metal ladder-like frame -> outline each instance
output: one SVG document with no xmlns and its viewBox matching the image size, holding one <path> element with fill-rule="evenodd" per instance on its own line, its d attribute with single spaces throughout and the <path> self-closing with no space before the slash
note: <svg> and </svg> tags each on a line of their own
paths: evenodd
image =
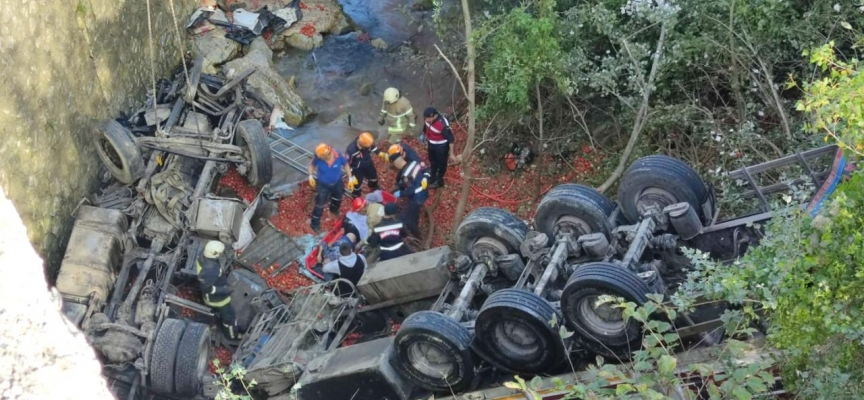
<svg viewBox="0 0 864 400">
<path fill-rule="evenodd" d="M 276 134 L 270 134 L 270 145 L 272 156 L 274 159 L 284 163 L 302 173 L 307 173 L 307 167 L 314 157 L 312 152 L 297 144 Z"/>
<path fill-rule="evenodd" d="M 802 152 L 800 152 L 774 160 L 730 172 L 728 176 L 733 179 L 742 179 L 748 182 L 751 189 L 742 194 L 744 198 L 758 197 L 763 212 L 769 212 L 771 208 L 766 196 L 775 193 L 788 190 L 791 185 L 798 185 L 808 180 L 807 178 L 797 178 L 789 182 L 780 182 L 761 188 L 756 182 L 753 176 L 767 171 L 797 163 L 803 167 L 812 182 L 817 189 L 823 184 L 825 180 L 831 173 L 830 165 L 826 170 L 814 172 L 808 161 L 824 156 L 835 155 L 838 149 L 837 145 L 830 145 Z"/>
</svg>

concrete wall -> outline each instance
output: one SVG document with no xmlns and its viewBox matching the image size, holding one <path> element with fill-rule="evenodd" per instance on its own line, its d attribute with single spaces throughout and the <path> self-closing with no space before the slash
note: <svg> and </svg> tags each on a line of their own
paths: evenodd
<svg viewBox="0 0 864 400">
<path fill-rule="evenodd" d="M 94 123 L 129 110 L 144 98 L 154 72 L 157 80 L 179 64 L 180 56 L 187 45 L 183 26 L 200 0 L 17 0 L 7 4 L 0 16 L 0 157 L 0 184 L 17 208 L 28 229 L 29 238 L 52 272 L 58 266 L 71 228 L 71 213 L 81 199 L 95 188 L 100 167 L 93 148 Z M 148 23 L 148 1 L 150 6 L 154 55 L 151 69 Z M 178 36 L 171 11 L 173 4 Z"/>
</svg>

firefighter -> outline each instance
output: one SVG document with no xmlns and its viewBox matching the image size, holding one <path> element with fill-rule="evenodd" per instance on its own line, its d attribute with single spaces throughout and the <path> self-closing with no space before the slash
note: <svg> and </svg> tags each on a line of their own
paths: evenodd
<svg viewBox="0 0 864 400">
<path fill-rule="evenodd" d="M 422 162 L 414 161 L 408 161 L 406 157 L 402 157 L 397 154 L 391 157 L 392 166 L 398 171 L 396 181 L 398 190 L 393 193 L 396 198 L 404 198 L 407 200 L 402 212 L 401 219 L 410 233 L 417 238 L 419 238 L 419 220 L 420 210 L 422 206 L 428 198 L 428 193 L 427 188 L 430 175 L 426 166 Z"/>
<path fill-rule="evenodd" d="M 380 114 L 379 125 L 387 124 L 388 141 L 392 144 L 400 142 L 403 135 L 407 132 L 411 132 L 416 125 L 416 116 L 411 105 L 409 100 L 401 96 L 399 90 L 391 87 L 386 89 L 384 93 L 383 100 L 382 109 Z"/>
<path fill-rule="evenodd" d="M 356 178 L 353 177 L 351 170 L 345 157 L 337 152 L 331 146 L 322 143 L 315 148 L 315 156 L 310 163 L 308 169 L 310 186 L 316 189 L 315 204 L 311 219 L 311 228 L 318 233 L 320 229 L 320 221 L 325 203 L 330 199 L 329 211 L 337 217 L 345 189 L 342 180 L 343 171 L 348 179 L 348 190 L 352 192 L 357 184 Z"/>
<path fill-rule="evenodd" d="M 446 118 L 439 114 L 435 108 L 429 107 L 424 112 L 424 127 L 423 132 L 420 136 L 420 143 L 427 142 L 427 147 L 430 166 L 430 173 L 431 177 L 429 187 L 435 188 L 444 186 L 444 178 L 447 168 L 449 162 L 456 164 L 454 149 L 454 140 L 449 122 Z"/>
<path fill-rule="evenodd" d="M 364 132 L 358 136 L 356 140 L 351 142 L 346 149 L 346 153 L 351 170 L 356 181 L 356 184 L 350 194 L 352 197 L 357 198 L 361 195 L 361 186 L 365 180 L 370 190 L 376 190 L 378 187 L 378 176 L 377 171 L 373 162 L 372 155 L 378 153 L 372 133 Z"/>
<path fill-rule="evenodd" d="M 220 258 L 225 249 L 225 245 L 219 241 L 213 240 L 206 243 L 203 253 L 203 257 L 196 260 L 196 272 L 205 304 L 217 310 L 220 320 L 221 329 L 226 338 L 232 341 L 240 339 L 240 334 L 237 323 L 235 311 L 231 303 L 231 290 L 228 286 L 227 271 L 223 270 Z"/>
<path fill-rule="evenodd" d="M 404 255 L 411 254 L 412 250 L 403 242 L 407 236 L 407 232 L 403 223 L 396 217 L 397 209 L 395 203 L 390 203 L 384 206 L 385 216 L 375 228 L 369 238 L 368 243 L 373 246 L 378 246 L 380 249 L 379 261 L 384 261 L 396 258 Z"/>
</svg>

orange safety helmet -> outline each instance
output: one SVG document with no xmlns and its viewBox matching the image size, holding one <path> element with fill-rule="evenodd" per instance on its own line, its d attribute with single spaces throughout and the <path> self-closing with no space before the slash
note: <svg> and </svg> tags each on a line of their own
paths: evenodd
<svg viewBox="0 0 864 400">
<path fill-rule="evenodd" d="M 387 155 L 387 161 L 392 163 L 403 155 L 404 151 L 401 145 L 397 144 L 393 144 L 388 148 Z"/>
<path fill-rule="evenodd" d="M 372 134 L 368 132 L 364 132 L 359 135 L 359 136 L 357 140 L 357 144 L 362 148 L 371 148 L 374 143 L 374 138 Z"/>
<path fill-rule="evenodd" d="M 367 203 L 364 197 L 358 197 L 353 200 L 351 209 L 353 212 L 357 212 L 363 208 Z"/>
<path fill-rule="evenodd" d="M 316 156 L 319 158 L 323 159 L 328 156 L 332 153 L 332 148 L 331 146 L 324 143 L 321 143 L 316 147 L 315 152 Z"/>
</svg>

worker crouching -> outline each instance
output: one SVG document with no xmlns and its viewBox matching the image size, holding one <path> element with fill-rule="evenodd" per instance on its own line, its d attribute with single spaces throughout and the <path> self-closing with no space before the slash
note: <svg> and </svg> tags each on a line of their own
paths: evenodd
<svg viewBox="0 0 864 400">
<path fill-rule="evenodd" d="M 325 203 L 330 202 L 329 209 L 331 213 L 338 216 L 345 188 L 342 179 L 343 172 L 348 178 L 348 190 L 353 191 L 357 183 L 353 175 L 345 157 L 337 152 L 330 146 L 326 144 L 320 144 L 316 147 L 315 156 L 308 166 L 310 186 L 316 189 L 315 204 L 311 219 L 311 228 L 316 232 L 320 230 L 320 222 Z"/>
<path fill-rule="evenodd" d="M 202 257 L 196 260 L 196 271 L 203 299 L 205 304 L 217 310 L 219 316 L 221 331 L 228 340 L 234 341 L 240 339 L 240 334 L 235 311 L 231 303 L 231 290 L 228 286 L 227 271 L 223 270 L 222 264 L 219 260 L 226 247 L 222 242 L 213 240 L 206 243 Z"/>
<path fill-rule="evenodd" d="M 402 212 L 401 219 L 410 233 L 417 238 L 420 238 L 419 227 L 419 218 L 420 210 L 422 206 L 428 198 L 428 193 L 427 189 L 429 177 L 429 172 L 424 163 L 417 161 L 408 161 L 405 156 L 400 156 L 400 145 L 392 145 L 388 152 L 391 154 L 390 159 L 393 167 L 398 171 L 396 179 L 397 189 L 394 193 L 395 198 L 404 198 L 407 200 Z"/>
<path fill-rule="evenodd" d="M 384 206 L 385 217 L 374 227 L 367 243 L 373 246 L 378 246 L 380 250 L 379 261 L 384 261 L 396 258 L 405 255 L 411 254 L 412 250 L 403 242 L 407 235 L 407 231 L 404 224 L 399 219 L 396 215 L 398 210 L 394 202 Z"/>
</svg>

